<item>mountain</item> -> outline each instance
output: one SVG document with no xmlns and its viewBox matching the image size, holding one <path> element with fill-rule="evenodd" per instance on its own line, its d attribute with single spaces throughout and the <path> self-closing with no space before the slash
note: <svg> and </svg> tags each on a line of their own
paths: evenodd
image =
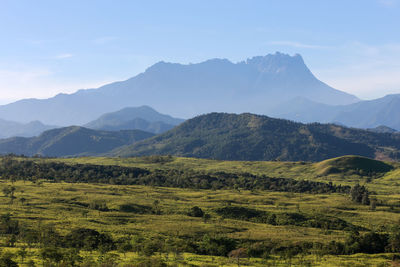
<svg viewBox="0 0 400 267">
<path fill-rule="evenodd" d="M 94 155 L 107 152 L 117 147 L 133 143 L 153 136 L 153 134 L 138 130 L 111 132 L 93 130 L 77 126 L 61 128 L 46 131 L 37 137 L 26 138 L 22 137 L 16 137 L 0 140 L 0 154 L 6 154 L 10 153 L 19 154 L 30 156 L 38 154 L 45 156 L 63 157 L 68 156 L 75 156 Z"/>
<path fill-rule="evenodd" d="M 45 131 L 50 129 L 57 128 L 57 126 L 44 125 L 44 124 L 39 121 L 33 121 L 25 124 L 12 121 L 9 121 L 0 119 L 0 138 L 6 138 L 14 136 L 29 137 L 35 136 L 40 134 Z"/>
<path fill-rule="evenodd" d="M 170 155 L 228 160 L 274 160 L 297 161 L 318 161 L 344 155 L 358 155 L 371 158 L 388 159 L 400 159 L 400 135 L 375 133 L 366 130 L 354 129 L 331 124 L 303 124 L 290 121 L 246 113 L 241 115 L 222 113 L 211 113 L 188 120 L 168 132 L 134 144 L 116 149 L 110 154 L 119 156 Z"/>
<path fill-rule="evenodd" d="M 303 98 L 296 98 L 282 104 L 270 113 L 271 116 L 293 120 L 306 123 L 311 122 L 319 122 L 323 123 L 332 122 L 339 123 L 350 127 L 365 128 L 374 128 L 383 125 L 392 128 L 396 130 L 400 130 L 400 94 L 393 94 L 378 99 L 358 102 L 353 104 L 333 106 L 319 103 Z"/>
<path fill-rule="evenodd" d="M 382 98 L 377 99 L 368 101 L 364 101 L 350 105 L 348 105 L 340 109 L 339 112 L 335 115 L 334 120 L 341 122 L 346 125 L 354 127 L 363 128 L 371 128 L 383 125 L 400 131 L 400 94 L 394 94 L 392 95 L 388 95 Z"/>
<path fill-rule="evenodd" d="M 137 129 L 142 130 L 148 132 L 157 133 L 161 133 L 171 129 L 175 126 L 183 122 L 185 120 L 171 117 L 171 116 L 159 113 L 150 107 L 148 106 L 142 106 L 138 107 L 133 107 L 125 108 L 116 112 L 108 113 L 103 115 L 97 119 L 83 126 L 88 128 L 100 130 L 112 131 L 121 130 L 130 130 Z"/>
<path fill-rule="evenodd" d="M 25 99 L 6 105 L 0 106 L 0 118 L 24 122 L 39 120 L 47 124 L 62 125 L 83 125 L 97 118 L 102 114 L 115 111 L 128 106 L 149 105 L 164 113 L 185 118 L 214 111 L 233 112 L 237 113 L 246 112 L 265 114 L 275 106 L 296 97 L 305 97 L 313 101 L 333 105 L 354 103 L 360 100 L 354 96 L 335 89 L 318 80 L 311 72 L 305 64 L 301 56 L 297 54 L 293 56 L 278 53 L 254 57 L 238 63 L 233 63 L 225 59 L 212 59 L 199 63 L 186 65 L 173 63 L 159 62 L 150 67 L 144 72 L 128 80 L 109 84 L 96 89 L 80 90 L 73 94 L 61 94 L 48 99 Z"/>
<path fill-rule="evenodd" d="M 397 131 L 396 130 L 386 126 L 382 125 L 374 128 L 372 128 L 366 129 L 373 132 L 382 133 L 395 133 L 399 132 Z"/>
</svg>

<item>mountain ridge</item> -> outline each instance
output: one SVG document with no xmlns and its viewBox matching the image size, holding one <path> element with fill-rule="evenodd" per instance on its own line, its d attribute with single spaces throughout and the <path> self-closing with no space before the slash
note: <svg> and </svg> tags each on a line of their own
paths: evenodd
<svg viewBox="0 0 400 267">
<path fill-rule="evenodd" d="M 98 130 L 105 130 L 109 131 L 122 130 L 131 130 L 136 129 L 154 133 L 158 134 L 159 133 L 164 132 L 170 129 L 184 121 L 183 119 L 175 118 L 168 115 L 162 114 L 158 112 L 152 108 L 148 106 L 144 105 L 145 106 L 133 107 L 127 107 L 122 109 L 115 112 L 108 113 L 104 114 L 97 119 L 86 124 L 83 126 L 85 127 Z"/>
<path fill-rule="evenodd" d="M 130 144 L 143 139 L 153 136 L 154 134 L 138 130 L 122 131 L 111 132 L 103 131 L 98 131 L 78 126 L 70 126 L 46 131 L 36 137 L 25 138 L 23 137 L 14 137 L 0 140 L 0 154 L 22 154 L 28 156 L 38 155 L 55 157 L 78 156 L 82 156 L 95 155 L 109 151 L 123 145 Z"/>
<path fill-rule="evenodd" d="M 333 88 L 320 81 L 313 75 L 299 55 L 292 56 L 280 53 L 251 58 L 246 61 L 234 63 L 228 60 L 210 60 L 194 64 L 162 63 L 154 64 L 141 73 L 129 79 L 105 85 L 95 89 L 80 90 L 72 94 L 60 94 L 48 99 L 25 99 L 6 105 L 0 106 L 0 118 L 24 122 L 40 119 L 43 123 L 63 126 L 70 125 L 83 125 L 108 112 L 113 112 L 128 106 L 149 105 L 161 112 L 185 118 L 214 111 L 235 112 L 235 113 L 248 112 L 266 114 L 273 106 L 297 96 L 304 96 L 323 103 L 353 103 L 360 100 L 356 97 Z"/>
<path fill-rule="evenodd" d="M 47 130 L 57 128 L 57 126 L 47 125 L 46 125 L 39 121 L 31 121 L 27 123 L 22 123 L 0 119 L 0 138 L 7 138 L 15 136 L 24 137 L 30 137 L 38 135 Z"/>
<path fill-rule="evenodd" d="M 349 127 L 364 128 L 374 128 L 383 125 L 392 128 L 396 130 L 400 130 L 400 94 L 391 94 L 377 99 L 361 101 L 353 104 L 345 105 L 332 106 L 314 102 L 308 99 L 302 98 L 293 99 L 285 104 L 285 109 L 275 109 L 271 114 L 272 116 L 287 119 L 293 120 L 305 123 L 315 122 L 328 123 L 333 122 L 340 123 Z"/>
<path fill-rule="evenodd" d="M 247 113 L 240 114 L 218 113 L 211 113 L 195 117 L 167 132 L 139 142 L 133 145 L 121 147 L 113 151 L 108 155 L 121 156 L 169 155 L 227 160 L 273 160 L 296 161 L 318 161 L 345 155 L 356 155 L 374 158 L 389 158 L 396 159 L 400 158 L 400 136 L 393 134 L 381 134 L 359 129 L 348 128 L 332 124 L 306 124 Z M 393 152 L 387 152 L 388 147 Z"/>
</svg>

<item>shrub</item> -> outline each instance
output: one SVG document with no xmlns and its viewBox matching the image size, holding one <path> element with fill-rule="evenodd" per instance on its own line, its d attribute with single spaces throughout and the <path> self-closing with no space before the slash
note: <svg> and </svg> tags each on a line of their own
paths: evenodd
<svg viewBox="0 0 400 267">
<path fill-rule="evenodd" d="M 79 228 L 72 230 L 69 234 L 65 236 L 65 246 L 73 248 L 83 249 L 91 250 L 100 249 L 104 251 L 108 251 L 115 248 L 114 242 L 111 237 L 105 234 L 100 233 L 95 230 L 83 228 Z"/>
<path fill-rule="evenodd" d="M 203 217 L 204 213 L 201 208 L 197 207 L 199 206 L 195 206 L 193 207 L 188 211 L 187 215 L 193 217 Z"/>
</svg>

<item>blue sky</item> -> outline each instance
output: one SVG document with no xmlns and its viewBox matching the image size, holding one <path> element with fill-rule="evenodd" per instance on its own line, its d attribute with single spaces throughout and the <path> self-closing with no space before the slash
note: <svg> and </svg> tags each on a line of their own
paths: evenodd
<svg viewBox="0 0 400 267">
<path fill-rule="evenodd" d="M 45 98 L 61 92 L 73 92 L 82 88 L 93 88 L 109 82 L 126 79 L 144 71 L 150 65 L 162 60 L 183 63 L 195 63 L 211 58 L 226 58 L 234 62 L 258 55 L 264 55 L 278 51 L 291 54 L 300 53 L 311 70 L 321 80 L 338 89 L 352 93 L 364 99 L 380 97 L 390 93 L 400 93 L 400 0 L 264 0 L 260 1 L 250 0 L 237 1 L 233 0 L 170 1 L 74 0 L 62 1 L 0 0 L 0 103 L 5 103 L 18 99 L 30 97 Z"/>
</svg>

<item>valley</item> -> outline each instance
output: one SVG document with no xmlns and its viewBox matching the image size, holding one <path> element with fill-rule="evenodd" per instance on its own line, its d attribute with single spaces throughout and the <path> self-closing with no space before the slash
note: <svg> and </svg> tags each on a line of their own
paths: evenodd
<svg viewBox="0 0 400 267">
<path fill-rule="evenodd" d="M 400 187 L 397 182 L 400 172 L 399 163 L 377 161 L 361 157 L 347 156 L 316 163 L 306 162 L 269 162 L 223 161 L 165 156 L 149 156 L 133 158 L 27 158 L 3 157 L 0 164 L 1 186 L 3 194 L 0 206 L 2 219 L 1 226 L 3 247 L 2 258 L 12 255 L 11 259 L 22 264 L 60 264 L 68 262 L 85 266 L 93 264 L 116 264 L 138 266 L 221 266 L 237 266 L 239 261 L 241 265 L 248 266 L 310 266 L 388 266 L 396 258 L 397 248 L 393 247 L 397 224 L 400 218 Z M 74 245 L 70 236 L 89 235 L 81 229 L 92 229 L 107 236 L 105 247 L 94 245 Z M 365 186 L 369 192 L 369 205 L 351 201 L 351 190 L 357 183 Z M 387 245 L 377 246 L 373 252 L 362 246 L 363 238 L 373 238 L 372 234 L 381 239 Z M 29 239 L 27 233 L 42 233 L 40 239 Z M 245 256 L 235 257 L 233 251 L 242 249 Z M 353 247 L 351 239 L 358 238 L 360 248 Z M 19 256 L 22 250 L 27 251 L 23 259 Z M 73 251 L 74 257 L 67 256 Z M 54 234 L 44 234 L 50 230 Z"/>
</svg>

